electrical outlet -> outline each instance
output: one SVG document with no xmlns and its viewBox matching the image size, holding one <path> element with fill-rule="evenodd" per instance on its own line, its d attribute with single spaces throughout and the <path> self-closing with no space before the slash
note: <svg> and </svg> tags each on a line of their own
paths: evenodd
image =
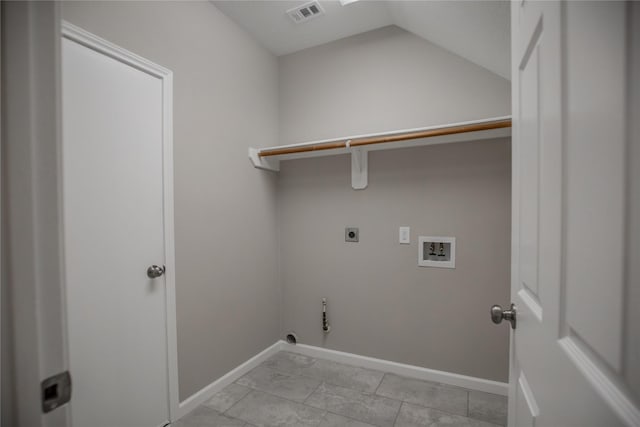
<svg viewBox="0 0 640 427">
<path fill-rule="evenodd" d="M 348 227 L 346 228 L 345 229 L 345 242 L 359 242 L 359 232 L 358 228 L 354 227 Z"/>
</svg>

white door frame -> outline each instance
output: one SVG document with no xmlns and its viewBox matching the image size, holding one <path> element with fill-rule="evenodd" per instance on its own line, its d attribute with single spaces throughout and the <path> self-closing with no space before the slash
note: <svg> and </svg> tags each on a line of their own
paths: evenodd
<svg viewBox="0 0 640 427">
<path fill-rule="evenodd" d="M 172 92 L 173 84 L 173 72 L 167 69 L 90 33 L 66 21 L 62 21 L 61 30 L 62 38 L 68 39 L 135 68 L 161 80 L 162 84 L 162 101 L 163 119 L 162 128 L 163 150 L 163 196 L 164 230 L 164 253 L 166 270 L 164 275 L 166 283 L 165 293 L 166 299 L 165 310 L 167 339 L 168 405 L 170 421 L 174 421 L 178 417 L 179 400 L 176 321 L 174 227 L 173 176 L 173 139 L 172 114 L 173 96 Z"/>
<path fill-rule="evenodd" d="M 3 236 L 4 285 L 11 289 L 11 313 L 14 395 L 11 402 L 15 411 L 5 411 L 13 414 L 15 426 L 68 426 L 68 407 L 64 406 L 46 414 L 42 414 L 40 386 L 42 380 L 67 369 L 63 276 L 62 272 L 59 169 L 60 127 L 60 68 L 59 7 L 57 2 L 3 2 L 4 38 L 3 61 L 5 65 L 3 79 L 3 150 L 6 182 L 3 197 L 6 231 Z"/>
</svg>

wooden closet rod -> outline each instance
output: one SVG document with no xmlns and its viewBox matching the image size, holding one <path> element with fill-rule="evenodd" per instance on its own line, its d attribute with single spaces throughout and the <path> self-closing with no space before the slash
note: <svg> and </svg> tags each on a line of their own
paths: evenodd
<svg viewBox="0 0 640 427">
<path fill-rule="evenodd" d="M 368 137 L 357 138 L 306 145 L 260 150 L 259 156 L 264 157 L 298 153 L 354 147 L 384 143 L 397 142 L 424 138 L 488 130 L 509 127 L 512 125 L 511 119 L 506 119 L 491 122 L 451 126 L 425 130 Z"/>
</svg>

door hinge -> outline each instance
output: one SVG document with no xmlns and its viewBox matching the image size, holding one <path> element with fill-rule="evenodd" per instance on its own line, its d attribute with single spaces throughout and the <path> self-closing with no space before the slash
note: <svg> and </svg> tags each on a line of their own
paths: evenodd
<svg viewBox="0 0 640 427">
<path fill-rule="evenodd" d="M 57 374 L 46 379 L 41 382 L 41 389 L 42 409 L 43 413 L 47 413 L 69 402 L 71 397 L 71 377 L 69 371 L 64 371 L 64 372 Z"/>
</svg>

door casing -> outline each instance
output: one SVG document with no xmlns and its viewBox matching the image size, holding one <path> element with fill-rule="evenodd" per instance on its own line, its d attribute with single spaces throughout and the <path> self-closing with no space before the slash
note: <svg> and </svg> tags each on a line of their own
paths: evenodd
<svg viewBox="0 0 640 427">
<path fill-rule="evenodd" d="M 68 426 L 67 405 L 44 415 L 41 410 L 40 381 L 68 369 L 66 342 L 61 241 L 59 161 L 60 137 L 60 29 L 59 6 L 58 2 L 2 2 L 3 27 L 3 94 L 3 133 L 2 137 L 3 163 L 3 219 L 6 232 L 2 236 L 3 266 L 3 286 L 10 289 L 11 324 L 13 364 L 12 377 L 13 391 L 12 408 L 3 412 L 11 415 L 13 425 L 40 426 Z"/>
</svg>

